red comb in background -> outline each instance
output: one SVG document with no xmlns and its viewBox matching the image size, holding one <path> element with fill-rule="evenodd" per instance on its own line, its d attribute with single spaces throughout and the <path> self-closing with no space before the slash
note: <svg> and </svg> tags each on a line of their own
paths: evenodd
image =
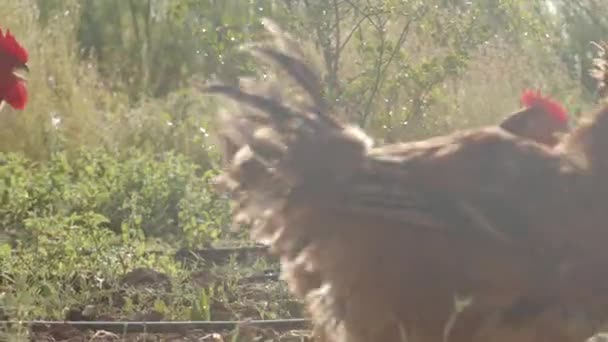
<svg viewBox="0 0 608 342">
<path fill-rule="evenodd" d="M 521 105 L 528 108 L 533 107 L 538 107 L 551 115 L 558 120 L 563 122 L 568 121 L 568 115 L 566 110 L 561 103 L 548 97 L 544 97 L 540 92 L 528 89 L 523 92 L 521 96 Z"/>
<path fill-rule="evenodd" d="M 7 28 L 5 35 L 0 27 L 0 54 L 5 55 L 0 57 L 1 58 L 12 58 L 14 63 L 23 65 L 27 63 L 28 59 L 28 54 L 26 50 L 17 42 L 15 38 Z"/>
<path fill-rule="evenodd" d="M 19 68 L 25 67 L 28 60 L 28 53 L 25 49 L 15 38 L 8 29 L 4 32 L 0 28 L 0 105 L 6 103 L 15 109 L 20 110 L 24 109 L 28 99 L 28 95 L 26 85 L 23 77 L 15 73 Z"/>
</svg>

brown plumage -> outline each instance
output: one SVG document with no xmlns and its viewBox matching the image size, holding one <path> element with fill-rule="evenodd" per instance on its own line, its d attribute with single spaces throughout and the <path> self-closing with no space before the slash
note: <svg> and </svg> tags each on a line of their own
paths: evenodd
<svg viewBox="0 0 608 342">
<path fill-rule="evenodd" d="M 595 273 L 608 257 L 604 244 L 608 237 L 599 222 L 607 222 L 608 211 L 602 201 L 594 201 L 608 186 L 601 183 L 607 167 L 604 155 L 608 141 L 600 132 L 608 132 L 608 109 L 600 112 L 554 148 L 514 135 L 496 126 L 466 131 L 422 141 L 374 147 L 372 139 L 356 127 L 341 123 L 330 114 L 321 95 L 319 78 L 303 60 L 302 53 L 287 35 L 266 20 L 272 41 L 248 47 L 254 55 L 287 75 L 243 82 L 237 87 L 219 85 L 207 87 L 208 92 L 230 98 L 233 106 L 221 114 L 221 136 L 232 145 L 231 161 L 217 183 L 233 194 L 236 222 L 251 224 L 253 239 L 270 244 L 274 253 L 280 255 L 284 276 L 292 292 L 305 301 L 313 318 L 331 341 L 426 341 L 485 342 L 580 341 L 592 335 L 597 323 L 608 316 L 605 304 L 598 296 L 608 289 L 608 281 Z M 457 304 L 472 299 L 462 311 Z"/>
</svg>

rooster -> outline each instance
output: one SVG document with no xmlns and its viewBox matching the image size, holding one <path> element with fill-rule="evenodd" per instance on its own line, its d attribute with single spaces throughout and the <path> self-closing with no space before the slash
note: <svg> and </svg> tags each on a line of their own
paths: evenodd
<svg viewBox="0 0 608 342">
<path fill-rule="evenodd" d="M 0 109 L 6 102 L 15 109 L 19 110 L 23 110 L 27 102 L 28 96 L 23 75 L 19 74 L 19 70 L 23 70 L 28 71 L 28 53 L 25 49 L 15 38 L 8 29 L 4 34 L 0 28 Z"/>
<path fill-rule="evenodd" d="M 251 225 L 252 238 L 271 245 L 271 250 L 279 256 L 290 291 L 304 300 L 316 324 L 329 341 L 430 341 L 471 342 L 543 341 L 562 342 L 579 341 L 593 334 L 596 322 L 608 318 L 605 302 L 596 300 L 608 284 L 596 271 L 608 257 L 605 246 L 608 236 L 597 223 L 608 221 L 608 207 L 593 199 L 607 187 L 601 181 L 608 168 L 603 152 L 608 148 L 608 109 L 601 110 L 559 142 L 541 143 L 496 126 L 470 130 L 420 141 L 379 146 L 359 128 L 341 122 L 330 112 L 322 95 L 319 77 L 305 61 L 298 44 L 269 20 L 263 21 L 271 41 L 250 46 L 248 51 L 288 77 L 267 77 L 263 80 L 242 80 L 239 86 L 211 85 L 205 91 L 228 98 L 233 106 L 219 114 L 221 138 L 230 144 L 230 163 L 216 182 L 234 196 L 234 222 Z M 589 286 L 583 292 L 580 283 Z"/>
</svg>

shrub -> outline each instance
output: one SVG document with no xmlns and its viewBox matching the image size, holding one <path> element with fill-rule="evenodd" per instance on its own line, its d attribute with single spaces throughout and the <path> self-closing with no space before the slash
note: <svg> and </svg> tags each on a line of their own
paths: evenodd
<svg viewBox="0 0 608 342">
<path fill-rule="evenodd" d="M 66 152 L 57 152 L 45 163 L 32 161 L 17 154 L 0 154 L 0 232 L 26 243 L 35 240 L 42 232 L 40 227 L 42 223 L 54 231 L 53 225 L 66 227 L 66 218 L 77 218 L 84 213 L 96 218 L 90 229 L 102 228 L 121 235 L 124 243 L 132 239 L 140 240 L 157 238 L 174 245 L 206 245 L 214 241 L 228 224 L 229 218 L 227 202 L 220 198 L 209 186 L 215 172 L 201 168 L 182 155 L 170 152 L 155 155 L 134 149 L 129 150 L 118 157 L 101 149 L 84 149 L 70 158 Z"/>
</svg>

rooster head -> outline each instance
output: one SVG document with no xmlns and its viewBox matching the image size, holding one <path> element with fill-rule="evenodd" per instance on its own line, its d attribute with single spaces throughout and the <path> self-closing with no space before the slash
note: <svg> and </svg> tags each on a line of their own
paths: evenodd
<svg viewBox="0 0 608 342">
<path fill-rule="evenodd" d="M 539 90 L 536 91 L 528 89 L 522 93 L 520 100 L 523 107 L 530 108 L 536 108 L 541 110 L 541 112 L 548 116 L 553 120 L 559 123 L 568 123 L 568 115 L 566 109 L 558 102 L 548 97 L 543 96 Z"/>
<path fill-rule="evenodd" d="M 529 90 L 525 90 L 521 95 L 520 101 L 523 108 L 519 111 L 512 114 L 504 120 L 499 126 L 505 130 L 515 135 L 532 140 L 543 145 L 554 146 L 560 140 L 560 136 L 569 131 L 569 122 L 568 115 L 564 107 L 558 102 L 548 97 L 543 97 L 539 91 Z"/>
</svg>

